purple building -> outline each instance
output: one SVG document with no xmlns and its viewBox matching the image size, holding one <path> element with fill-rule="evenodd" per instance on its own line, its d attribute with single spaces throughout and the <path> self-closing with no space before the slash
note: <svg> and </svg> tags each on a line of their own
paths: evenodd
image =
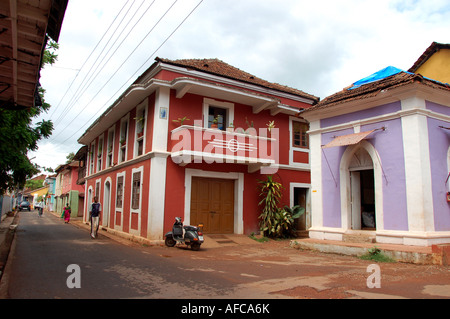
<svg viewBox="0 0 450 319">
<path fill-rule="evenodd" d="M 309 234 L 312 239 L 346 240 L 346 236 L 356 236 L 367 237 L 381 243 L 427 246 L 450 242 L 450 204 L 448 200 L 450 160 L 450 86 L 414 73 L 402 71 L 391 66 L 325 99 L 315 106 L 301 113 L 310 123 L 311 192 L 312 218 Z"/>
</svg>

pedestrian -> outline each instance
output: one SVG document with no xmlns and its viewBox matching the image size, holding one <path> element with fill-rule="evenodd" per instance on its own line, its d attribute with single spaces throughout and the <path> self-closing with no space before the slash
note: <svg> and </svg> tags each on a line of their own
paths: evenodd
<svg viewBox="0 0 450 319">
<path fill-rule="evenodd" d="M 40 202 L 39 201 L 37 205 L 36 205 L 38 209 L 38 217 L 41 217 L 43 213 L 44 203 L 45 202 L 41 201 Z"/>
<path fill-rule="evenodd" d="M 65 223 L 69 223 L 70 220 L 71 210 L 68 202 L 64 208 L 64 219 Z"/>
<path fill-rule="evenodd" d="M 94 198 L 94 202 L 90 204 L 89 212 L 90 216 L 91 226 L 91 236 L 93 239 L 97 237 L 97 234 L 99 226 L 100 221 L 101 205 L 98 201 L 98 197 L 96 195 Z"/>
</svg>

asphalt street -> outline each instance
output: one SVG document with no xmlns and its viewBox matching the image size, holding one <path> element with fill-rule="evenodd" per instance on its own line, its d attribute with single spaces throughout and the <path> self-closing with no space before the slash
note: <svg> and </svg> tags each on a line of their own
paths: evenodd
<svg viewBox="0 0 450 319">
<path fill-rule="evenodd" d="M 379 263 L 354 257 L 300 250 L 291 248 L 288 241 L 257 242 L 241 235 L 206 236 L 207 243 L 197 252 L 181 247 L 147 246 L 100 232 L 99 238 L 91 239 L 87 228 L 81 223 L 65 224 L 62 219 L 47 213 L 40 219 L 35 212 L 21 212 L 8 263 L 8 283 L 7 298 L 16 299 L 130 299 L 175 300 L 228 300 L 244 302 L 248 299 L 268 301 L 294 299 L 286 309 L 296 308 L 301 299 L 450 299 L 450 268 L 446 266 L 399 263 Z"/>
<path fill-rule="evenodd" d="M 90 238 L 89 233 L 70 224 L 66 224 L 60 219 L 48 213 L 39 218 L 35 212 L 21 212 L 19 226 L 16 232 L 16 242 L 11 258 L 8 297 L 13 299 L 56 298 L 108 299 L 131 298 L 189 298 L 192 288 L 202 288 L 202 291 L 214 291 L 218 293 L 233 287 L 225 281 L 217 278 L 213 274 L 191 271 L 180 271 L 181 265 L 158 254 L 150 254 L 145 247 L 123 245 L 104 236 L 94 239 Z"/>
</svg>

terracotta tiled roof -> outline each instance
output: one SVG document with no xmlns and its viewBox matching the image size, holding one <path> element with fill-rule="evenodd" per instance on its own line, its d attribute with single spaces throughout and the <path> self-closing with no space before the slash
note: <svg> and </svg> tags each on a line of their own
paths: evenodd
<svg viewBox="0 0 450 319">
<path fill-rule="evenodd" d="M 360 86 L 360 87 L 349 90 L 350 87 L 345 88 L 341 91 L 334 94 L 324 99 L 314 106 L 308 109 L 306 109 L 301 113 L 306 113 L 314 111 L 318 109 L 328 108 L 346 102 L 357 100 L 361 100 L 377 96 L 380 92 L 407 85 L 415 82 L 424 85 L 439 89 L 446 90 L 450 95 L 450 85 L 442 83 L 425 78 L 418 74 L 414 74 L 403 72 L 401 72 L 377 81 Z"/>
<path fill-rule="evenodd" d="M 187 68 L 220 76 L 239 81 L 271 89 L 278 91 L 295 95 L 305 98 L 313 100 L 315 103 L 319 101 L 318 97 L 312 95 L 296 89 L 276 83 L 272 83 L 257 77 L 249 73 L 245 72 L 218 59 L 188 59 L 172 60 L 160 58 L 155 58 L 156 61 Z"/>
<path fill-rule="evenodd" d="M 450 49 L 450 44 L 443 44 L 435 42 L 433 42 L 419 58 L 414 64 L 408 71 L 411 72 L 416 72 L 422 64 L 426 62 L 434 53 L 442 49 Z"/>
</svg>

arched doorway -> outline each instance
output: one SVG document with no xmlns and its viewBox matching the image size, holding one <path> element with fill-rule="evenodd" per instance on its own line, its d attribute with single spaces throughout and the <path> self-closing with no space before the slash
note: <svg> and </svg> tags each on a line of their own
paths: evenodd
<svg viewBox="0 0 450 319">
<path fill-rule="evenodd" d="M 341 216 L 342 228 L 346 230 L 369 230 L 374 231 L 383 229 L 383 211 L 382 188 L 382 170 L 378 155 L 373 145 L 366 141 L 361 141 L 360 143 L 347 147 L 342 157 L 340 167 L 341 212 Z"/>
</svg>

